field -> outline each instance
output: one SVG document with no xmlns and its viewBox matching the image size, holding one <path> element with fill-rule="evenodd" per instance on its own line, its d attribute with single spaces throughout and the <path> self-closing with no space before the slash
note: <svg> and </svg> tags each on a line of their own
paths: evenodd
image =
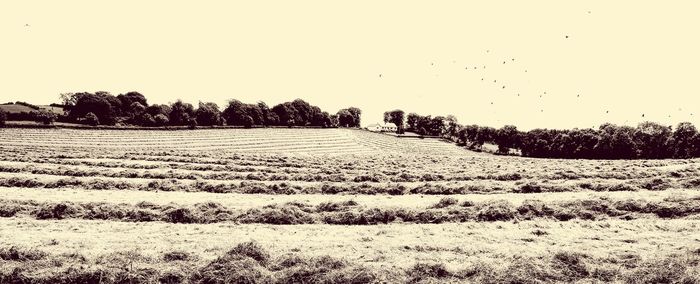
<svg viewBox="0 0 700 284">
<path fill-rule="evenodd" d="M 126 283 L 239 283 L 456 282 L 528 283 L 553 282 L 700 283 L 700 160 L 648 160 L 614 161 L 535 159 L 475 153 L 436 139 L 404 139 L 359 130 L 341 129 L 228 129 L 177 131 L 37 129 L 0 129 L 0 283 L 82 283 L 87 282 Z"/>
</svg>

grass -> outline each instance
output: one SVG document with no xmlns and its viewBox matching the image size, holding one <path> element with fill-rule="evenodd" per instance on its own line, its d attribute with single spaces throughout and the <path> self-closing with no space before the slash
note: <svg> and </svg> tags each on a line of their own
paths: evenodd
<svg viewBox="0 0 700 284">
<path fill-rule="evenodd" d="M 133 282 L 140 283 L 374 283 L 391 282 L 396 283 L 457 282 L 504 283 L 576 282 L 606 282 L 623 281 L 627 283 L 697 283 L 700 258 L 698 254 L 670 255 L 657 259 L 644 259 L 635 255 L 625 255 L 624 259 L 635 259 L 632 263 L 615 257 L 597 258 L 580 252 L 561 251 L 535 258 L 517 255 L 497 263 L 474 262 L 457 269 L 451 269 L 441 262 L 417 262 L 405 270 L 387 271 L 373 266 L 354 263 L 328 255 L 309 257 L 301 253 L 281 255 L 272 255 L 257 242 L 251 241 L 238 244 L 222 255 L 210 261 L 201 262 L 178 258 L 176 264 L 165 255 L 162 262 L 140 254 L 134 250 L 102 255 L 93 260 L 67 255 L 50 255 L 42 251 L 41 258 L 8 259 L 11 263 L 0 270 L 0 283 L 82 283 L 86 282 L 115 283 Z"/>
<path fill-rule="evenodd" d="M 197 203 L 192 206 L 186 206 L 174 204 L 159 205 L 150 203 L 128 204 L 101 203 L 49 202 L 40 203 L 35 201 L 0 200 L 0 214 L 6 217 L 18 215 L 27 215 L 39 219 L 53 219 L 76 218 L 139 222 L 160 221 L 175 223 L 205 223 L 230 222 L 286 225 L 323 223 L 341 225 L 364 225 L 385 224 L 398 221 L 417 223 L 433 223 L 479 221 L 484 222 L 522 220 L 545 218 L 567 221 L 574 219 L 595 220 L 610 218 L 637 218 L 649 214 L 662 218 L 681 218 L 700 214 L 700 196 L 667 198 L 661 201 L 650 201 L 639 199 L 612 200 L 607 198 L 587 199 L 576 199 L 567 201 L 545 202 L 538 200 L 527 200 L 517 207 L 506 200 L 496 199 L 477 203 L 463 204 L 468 206 L 456 206 L 460 201 L 451 197 L 441 199 L 437 204 L 425 209 L 416 209 L 396 207 L 386 208 L 381 207 L 369 208 L 351 200 L 338 203 L 322 203 L 315 207 L 307 203 L 293 202 L 266 205 L 260 208 L 253 208 L 245 210 L 236 210 L 215 202 Z"/>
<path fill-rule="evenodd" d="M 697 283 L 697 233 L 700 203 L 700 160 L 614 161 L 534 159 L 488 155 L 466 151 L 448 143 L 427 139 L 403 139 L 360 131 L 341 129 L 231 129 L 180 131 L 0 129 L 0 237 L 2 282 L 93 282 L 210 283 L 246 282 L 257 283 L 322 282 L 329 283 L 368 282 L 413 283 L 472 282 L 483 283 L 608 282 L 650 283 L 669 282 Z"/>
</svg>

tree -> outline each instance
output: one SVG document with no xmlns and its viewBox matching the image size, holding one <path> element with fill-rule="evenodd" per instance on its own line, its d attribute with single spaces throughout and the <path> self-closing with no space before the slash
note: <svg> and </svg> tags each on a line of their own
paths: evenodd
<svg viewBox="0 0 700 284">
<path fill-rule="evenodd" d="M 633 132 L 633 137 L 639 152 L 639 158 L 657 159 L 671 156 L 670 154 L 669 144 L 671 136 L 671 127 L 664 126 L 653 122 L 641 122 Z"/>
<path fill-rule="evenodd" d="M 215 125 L 221 125 L 222 121 L 221 117 L 221 113 L 218 107 L 215 103 L 211 102 L 205 103 L 199 101 L 199 106 L 196 112 L 196 121 L 198 125 L 210 126 Z"/>
<path fill-rule="evenodd" d="M 392 123 L 396 125 L 397 127 L 396 133 L 399 134 L 403 134 L 404 132 L 404 111 L 397 109 L 392 111 L 388 111 L 384 113 L 384 123 Z"/>
<path fill-rule="evenodd" d="M 69 115 L 69 119 L 75 121 L 85 117 L 88 113 L 92 113 L 98 117 L 100 123 L 107 125 L 113 125 L 116 121 L 116 117 L 113 105 L 108 98 L 108 95 L 103 93 L 99 95 L 98 94 L 84 93 L 77 93 L 72 95 L 75 99 L 75 105 L 70 110 Z"/>
<path fill-rule="evenodd" d="M 154 118 L 151 114 L 144 112 L 135 119 L 136 124 L 143 126 L 156 126 L 156 123 Z"/>
<path fill-rule="evenodd" d="M 161 114 L 158 114 L 153 117 L 154 121 L 154 126 L 162 127 L 163 126 L 169 125 L 169 118 L 165 114 L 159 113 Z"/>
<path fill-rule="evenodd" d="M 279 125 L 291 126 L 295 125 L 295 120 L 297 116 L 296 110 L 292 104 L 288 102 L 280 104 L 273 107 L 272 110 L 278 117 Z"/>
<path fill-rule="evenodd" d="M 407 127 L 407 131 L 408 130 L 412 132 L 416 132 L 416 128 L 418 123 L 420 119 L 420 115 L 419 115 L 415 113 L 409 113 L 406 120 Z"/>
<path fill-rule="evenodd" d="M 192 105 L 188 103 L 185 103 L 179 100 L 173 103 L 171 107 L 171 111 L 169 115 L 169 119 L 170 125 L 181 126 L 188 125 L 192 124 L 191 123 L 190 119 L 194 119 L 194 109 Z"/>
<path fill-rule="evenodd" d="M 450 139 L 448 140 L 454 141 L 458 140 L 458 134 L 461 128 L 461 126 L 458 122 L 456 117 L 452 115 L 448 115 L 445 119 L 446 127 L 445 134 L 445 138 Z"/>
<path fill-rule="evenodd" d="M 156 105 L 158 104 L 154 105 L 151 105 L 146 108 L 146 112 L 155 118 L 158 114 L 162 114 L 168 117 L 172 109 L 169 105 L 164 104 Z"/>
<path fill-rule="evenodd" d="M 348 127 L 360 127 L 361 123 L 361 111 L 359 108 L 353 107 L 351 107 L 347 109 L 349 111 L 353 118 L 353 124 Z"/>
<path fill-rule="evenodd" d="M 503 154 L 507 154 L 510 148 L 515 148 L 519 147 L 519 138 L 520 134 L 516 126 L 510 125 L 506 125 L 496 131 L 494 139 L 498 147 L 498 152 Z"/>
<path fill-rule="evenodd" d="M 337 112 L 338 121 L 338 125 L 341 127 L 352 127 L 353 124 L 354 126 L 354 118 L 352 114 L 346 109 L 342 109 Z"/>
<path fill-rule="evenodd" d="M 135 114 L 133 112 L 134 109 L 133 106 L 134 103 L 138 103 L 145 108 L 148 106 L 147 100 L 144 95 L 143 95 L 138 92 L 133 91 L 125 94 L 121 94 L 116 97 L 121 103 L 122 109 L 122 113 L 126 115 L 132 115 L 132 117 L 139 115 L 141 113 Z"/>
<path fill-rule="evenodd" d="M 6 124 L 7 116 L 5 112 L 5 111 L 0 109 L 0 127 L 4 127 Z"/>
<path fill-rule="evenodd" d="M 690 158 L 694 157 L 695 153 L 700 145 L 696 143 L 698 132 L 694 125 L 689 122 L 682 122 L 678 124 L 678 125 L 672 135 L 673 153 L 673 158 Z"/>
<path fill-rule="evenodd" d="M 99 125 L 99 119 L 95 113 L 89 112 L 83 118 L 83 122 L 88 125 L 95 126 Z"/>
<path fill-rule="evenodd" d="M 262 114 L 263 118 L 263 125 L 268 126 L 273 125 L 277 125 L 279 122 L 279 117 L 273 112 L 271 110 L 267 105 L 267 104 L 260 100 L 257 104 Z"/>
</svg>

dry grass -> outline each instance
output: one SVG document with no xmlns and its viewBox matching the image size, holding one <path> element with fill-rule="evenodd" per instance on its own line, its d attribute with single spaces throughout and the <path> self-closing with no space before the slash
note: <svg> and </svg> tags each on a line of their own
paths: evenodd
<svg viewBox="0 0 700 284">
<path fill-rule="evenodd" d="M 496 156 L 466 151 L 449 143 L 428 139 L 403 139 L 361 131 L 341 129 L 239 129 L 179 131 L 0 129 L 0 282 L 77 283 L 100 279 L 104 282 L 219 283 L 247 280 L 270 283 L 309 282 L 474 282 L 521 283 L 560 282 L 697 283 L 700 221 L 700 160 L 618 161 L 571 160 L 546 160 Z"/>
</svg>

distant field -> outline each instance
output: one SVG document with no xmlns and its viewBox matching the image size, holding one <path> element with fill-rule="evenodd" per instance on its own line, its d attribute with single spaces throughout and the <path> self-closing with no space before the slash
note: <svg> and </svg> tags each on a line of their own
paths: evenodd
<svg viewBox="0 0 700 284">
<path fill-rule="evenodd" d="M 8 113 L 14 113 L 27 112 L 36 111 L 36 110 L 30 107 L 24 105 L 16 104 L 0 104 L 0 110 L 2 110 Z M 40 109 L 44 110 L 58 114 L 63 114 L 64 112 L 62 108 L 45 105 L 37 105 Z"/>
<path fill-rule="evenodd" d="M 0 129 L 0 283 L 21 280 L 32 282 L 86 282 L 97 279 L 104 282 L 221 283 L 249 280 L 280 283 L 415 282 L 484 282 L 509 283 L 563 282 L 698 283 L 700 271 L 700 160 L 633 160 L 627 161 L 553 160 L 498 156 L 468 151 L 437 139 L 401 138 L 359 130 L 341 129 L 223 129 L 178 131 L 31 129 Z"/>
</svg>

